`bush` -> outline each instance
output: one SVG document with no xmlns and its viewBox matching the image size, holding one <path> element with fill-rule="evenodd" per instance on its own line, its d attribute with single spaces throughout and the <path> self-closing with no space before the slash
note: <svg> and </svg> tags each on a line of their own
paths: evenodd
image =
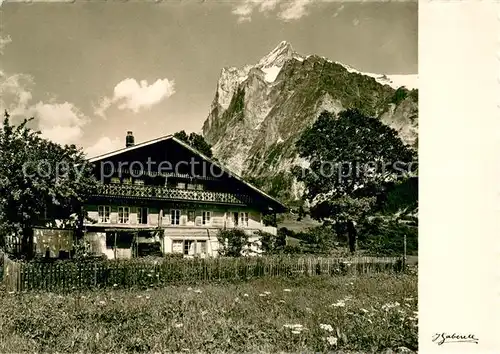
<svg viewBox="0 0 500 354">
<path fill-rule="evenodd" d="M 399 256 L 403 254 L 404 250 L 404 237 L 406 234 L 407 250 L 407 254 L 412 254 L 418 252 L 418 227 L 408 223 L 404 223 L 397 220 L 384 220 L 380 216 L 369 221 L 367 220 L 360 224 L 359 239 L 360 245 L 367 250 L 369 254 L 384 256 Z"/>
<path fill-rule="evenodd" d="M 169 259 L 180 259 L 184 258 L 184 254 L 182 253 L 167 253 L 163 255 L 164 258 Z"/>
<path fill-rule="evenodd" d="M 217 237 L 220 246 L 218 251 L 220 256 L 233 257 L 238 257 L 242 256 L 244 249 L 250 246 L 248 239 L 248 235 L 241 229 L 232 229 L 228 230 L 219 230 Z"/>
<path fill-rule="evenodd" d="M 270 233 L 265 232 L 258 230 L 260 231 L 255 232 L 255 235 L 260 237 L 260 243 L 262 251 L 267 254 L 274 254 L 281 253 L 286 245 L 286 235 L 282 233 L 277 233 L 277 236 Z"/>
<path fill-rule="evenodd" d="M 275 214 L 267 214 L 263 216 L 262 220 L 264 225 L 267 226 L 272 226 L 277 227 L 277 219 Z"/>
</svg>

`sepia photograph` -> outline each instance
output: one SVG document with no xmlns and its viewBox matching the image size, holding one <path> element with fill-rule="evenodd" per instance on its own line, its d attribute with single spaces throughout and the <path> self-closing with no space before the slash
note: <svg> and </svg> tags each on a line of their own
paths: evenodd
<svg viewBox="0 0 500 354">
<path fill-rule="evenodd" d="M 418 1 L 243 0 L 239 1 L 7 1 L 0 2 L 0 107 L 2 115 L 0 136 L 0 353 L 235 353 L 418 353 L 419 180 Z M 443 332 L 436 341 L 477 341 L 476 337 L 449 337 Z"/>
</svg>

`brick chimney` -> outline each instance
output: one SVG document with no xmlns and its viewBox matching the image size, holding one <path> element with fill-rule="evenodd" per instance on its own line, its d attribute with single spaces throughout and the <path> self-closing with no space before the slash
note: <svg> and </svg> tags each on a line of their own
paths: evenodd
<svg viewBox="0 0 500 354">
<path fill-rule="evenodd" d="M 126 147 L 130 147 L 134 145 L 134 138 L 132 130 L 127 132 L 126 141 Z"/>
</svg>

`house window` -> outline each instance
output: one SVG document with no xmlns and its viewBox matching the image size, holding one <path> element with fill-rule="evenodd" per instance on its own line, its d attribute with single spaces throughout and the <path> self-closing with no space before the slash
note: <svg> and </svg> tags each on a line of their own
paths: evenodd
<svg viewBox="0 0 500 354">
<path fill-rule="evenodd" d="M 234 226 L 238 226 L 238 212 L 234 212 L 233 215 L 233 222 Z"/>
<path fill-rule="evenodd" d="M 132 178 L 130 177 L 123 177 L 123 184 L 131 184 L 132 182 Z"/>
<path fill-rule="evenodd" d="M 194 222 L 195 220 L 195 211 L 193 210 L 189 210 L 188 213 L 188 222 Z"/>
<path fill-rule="evenodd" d="M 203 211 L 202 214 L 202 223 L 203 225 L 207 225 L 210 224 L 211 218 L 211 212 L 209 211 Z"/>
<path fill-rule="evenodd" d="M 196 187 L 197 190 L 203 190 L 204 189 L 204 185 L 202 184 L 197 184 Z"/>
<path fill-rule="evenodd" d="M 195 190 L 197 185 L 196 184 L 188 183 L 187 185 L 187 189 L 191 190 Z"/>
<path fill-rule="evenodd" d="M 129 222 L 129 218 L 130 208 L 128 207 L 118 207 L 118 222 L 121 223 L 127 223 Z"/>
<path fill-rule="evenodd" d="M 240 215 L 241 222 L 242 226 L 248 226 L 248 213 L 246 212 L 241 212 Z"/>
<path fill-rule="evenodd" d="M 176 209 L 172 209 L 171 212 L 171 224 L 174 225 L 179 225 L 180 221 L 180 210 Z"/>
<path fill-rule="evenodd" d="M 172 243 L 172 252 L 175 253 L 183 253 L 183 241 L 181 240 L 174 240 Z"/>
<path fill-rule="evenodd" d="M 101 223 L 109 223 L 110 221 L 110 206 L 98 206 L 98 222 Z"/>
<path fill-rule="evenodd" d="M 112 232 L 106 232 L 106 248 L 109 249 L 113 249 L 115 245 L 115 234 Z"/>
<path fill-rule="evenodd" d="M 138 207 L 137 210 L 137 219 L 139 224 L 148 224 L 148 208 L 144 207 Z"/>
<path fill-rule="evenodd" d="M 184 255 L 193 255 L 194 253 L 194 241 L 192 240 L 185 240 L 184 243 Z"/>
<path fill-rule="evenodd" d="M 142 179 L 135 179 L 134 182 L 135 185 L 144 185 L 144 180 Z"/>
<path fill-rule="evenodd" d="M 186 183 L 182 182 L 178 182 L 176 188 L 179 189 L 186 189 Z"/>
<path fill-rule="evenodd" d="M 111 177 L 111 181 L 110 182 L 114 184 L 119 184 L 120 182 L 120 178 L 118 177 Z"/>
</svg>

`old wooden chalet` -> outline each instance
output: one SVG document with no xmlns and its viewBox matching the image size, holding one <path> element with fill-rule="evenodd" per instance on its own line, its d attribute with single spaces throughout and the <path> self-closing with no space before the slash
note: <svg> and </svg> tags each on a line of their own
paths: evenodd
<svg viewBox="0 0 500 354">
<path fill-rule="evenodd" d="M 90 220 L 85 222 L 84 239 L 89 242 L 93 251 L 106 254 L 108 258 L 127 258 L 150 254 L 180 253 L 189 256 L 217 256 L 219 246 L 216 235 L 220 229 L 240 228 L 256 241 L 255 231 L 261 230 L 276 234 L 276 228 L 264 226 L 263 215 L 284 212 L 286 208 L 278 201 L 245 181 L 215 161 L 205 156 L 187 144 L 171 135 L 165 136 L 136 145 L 131 131 L 127 133 L 125 148 L 92 158 L 96 178 L 100 181 L 97 193 L 89 198 L 86 207 Z"/>
</svg>

